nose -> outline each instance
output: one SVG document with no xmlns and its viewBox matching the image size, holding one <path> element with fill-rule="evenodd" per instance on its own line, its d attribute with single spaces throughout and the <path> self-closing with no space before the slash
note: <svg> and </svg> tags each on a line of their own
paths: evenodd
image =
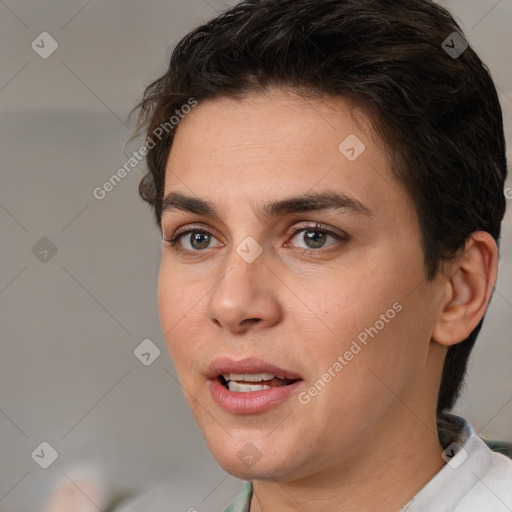
<svg viewBox="0 0 512 512">
<path fill-rule="evenodd" d="M 207 317 L 216 327 L 225 329 L 234 333 L 241 333 L 251 329 L 261 329 L 275 325 L 279 322 L 282 315 L 282 310 L 278 294 L 278 286 L 279 282 L 267 264 L 264 251 L 254 262 L 247 263 L 234 249 L 225 264 L 215 287 L 210 295 L 207 305 Z"/>
</svg>

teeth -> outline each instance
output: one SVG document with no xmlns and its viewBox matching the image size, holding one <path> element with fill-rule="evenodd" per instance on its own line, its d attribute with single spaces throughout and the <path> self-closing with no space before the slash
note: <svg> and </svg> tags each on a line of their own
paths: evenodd
<svg viewBox="0 0 512 512">
<path fill-rule="evenodd" d="M 256 385 L 240 384 L 236 382 L 232 381 L 228 381 L 228 388 L 230 391 L 237 392 L 249 392 L 258 391 L 271 388 L 271 386 L 265 385 Z"/>
<path fill-rule="evenodd" d="M 231 373 L 227 374 L 223 374 L 223 378 L 227 381 L 237 381 L 254 382 L 267 381 L 277 377 L 278 378 L 284 380 L 284 377 L 276 376 L 272 374 L 267 373 L 253 374 L 246 374 Z"/>
</svg>

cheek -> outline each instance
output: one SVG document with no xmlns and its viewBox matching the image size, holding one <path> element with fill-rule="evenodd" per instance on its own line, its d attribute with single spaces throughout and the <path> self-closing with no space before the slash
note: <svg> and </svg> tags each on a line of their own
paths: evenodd
<svg viewBox="0 0 512 512">
<path fill-rule="evenodd" d="M 195 285 L 181 278 L 179 273 L 162 261 L 159 274 L 157 294 L 159 315 L 162 331 L 168 347 L 169 352 L 176 366 L 180 366 L 183 360 L 188 358 L 188 353 L 193 353 L 195 345 L 200 338 L 199 333 L 200 322 L 199 317 L 199 312 L 205 301 L 204 290 L 201 285 Z"/>
<path fill-rule="evenodd" d="M 330 367 L 336 375 L 331 390 L 350 391 L 362 402 L 373 396 L 382 399 L 381 392 L 382 385 L 370 371 L 372 369 L 387 382 L 394 386 L 396 381 L 407 380 L 412 369 L 411 359 L 422 361 L 421 351 L 426 348 L 412 342 L 412 335 L 418 327 L 418 295 L 423 295 L 419 289 L 412 295 L 408 295 L 411 278 L 402 270 L 403 281 L 395 279 L 398 269 L 390 266 L 385 269 L 383 265 L 373 266 L 367 263 L 361 267 L 355 266 L 341 271 L 328 279 L 322 279 L 314 285 L 309 281 L 306 287 L 303 280 L 300 295 L 307 298 L 306 302 L 317 315 L 304 316 L 300 329 L 310 341 L 310 346 L 314 347 L 312 359 L 315 363 L 317 373 L 324 374 Z M 341 366 L 338 356 L 342 357 Z M 344 401 L 340 406 L 347 405 Z"/>
<path fill-rule="evenodd" d="M 303 283 L 297 282 L 296 288 L 301 296 L 308 298 L 305 302 L 315 314 L 309 314 L 309 321 L 305 320 L 312 332 L 316 327 L 316 334 L 325 336 L 332 340 L 338 340 L 337 346 L 330 345 L 332 349 L 341 349 L 353 339 L 379 321 L 377 328 L 381 326 L 381 315 L 389 311 L 386 321 L 391 317 L 395 317 L 396 312 L 393 308 L 393 304 L 400 302 L 400 294 L 393 288 L 392 284 L 383 279 L 383 271 L 374 271 L 367 265 L 365 270 L 353 268 L 349 270 L 327 276 L 320 281 Z"/>
<path fill-rule="evenodd" d="M 157 295 L 158 303 L 158 308 L 161 325 L 166 340 L 168 332 L 176 322 L 181 312 L 179 309 L 182 305 L 178 302 L 179 288 L 180 284 L 173 273 L 168 271 L 162 260 L 160 268 L 158 279 Z"/>
</svg>

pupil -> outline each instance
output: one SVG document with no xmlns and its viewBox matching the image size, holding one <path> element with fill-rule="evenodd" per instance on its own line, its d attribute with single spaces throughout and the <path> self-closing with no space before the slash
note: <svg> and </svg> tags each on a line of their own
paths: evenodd
<svg viewBox="0 0 512 512">
<path fill-rule="evenodd" d="M 325 241 L 326 234 L 318 231 L 306 231 L 305 233 L 307 246 L 308 245 L 310 245 L 309 242 L 313 242 L 313 247 L 321 247 Z M 314 236 L 317 235 L 319 236 Z"/>
</svg>

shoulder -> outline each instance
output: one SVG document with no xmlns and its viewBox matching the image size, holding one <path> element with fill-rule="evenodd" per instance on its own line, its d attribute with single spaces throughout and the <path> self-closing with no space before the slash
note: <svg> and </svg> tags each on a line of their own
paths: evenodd
<svg viewBox="0 0 512 512">
<path fill-rule="evenodd" d="M 477 481 L 468 493 L 459 503 L 455 510 L 458 512 L 486 511 L 499 512 L 510 512 L 512 509 L 512 460 L 500 453 L 493 452 L 488 448 L 491 453 L 492 462 L 488 470 L 485 474 L 479 475 L 477 468 L 474 472 Z"/>
<path fill-rule="evenodd" d="M 438 431 L 441 444 L 444 449 L 443 454 L 446 464 L 413 499 L 406 510 L 412 512 L 512 512 L 512 460 L 503 454 L 492 451 L 485 440 L 479 436 L 464 418 L 451 414 L 444 414 L 438 421 Z"/>
</svg>

